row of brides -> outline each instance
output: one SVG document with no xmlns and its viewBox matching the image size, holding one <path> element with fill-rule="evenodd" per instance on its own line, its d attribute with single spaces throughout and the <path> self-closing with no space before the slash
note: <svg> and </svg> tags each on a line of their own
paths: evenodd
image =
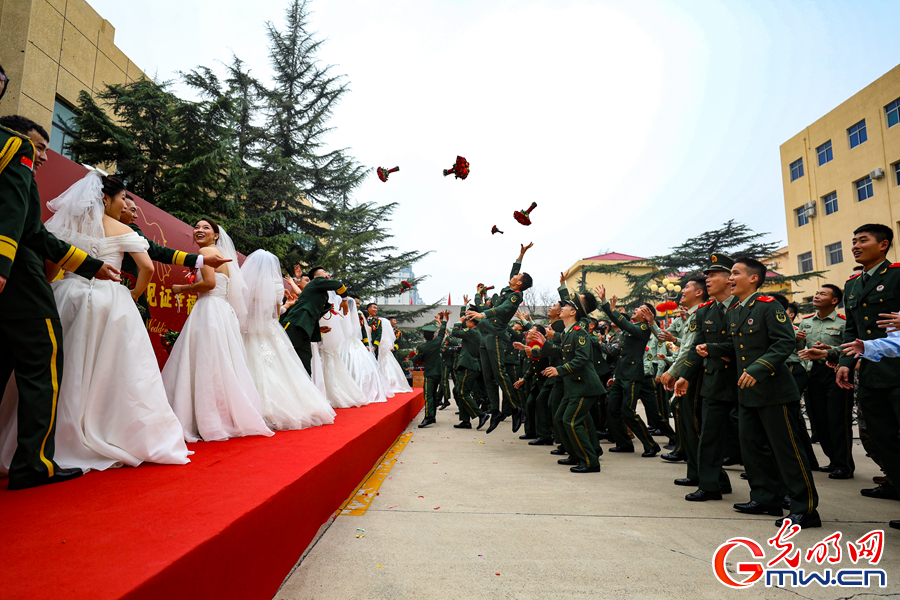
<svg viewBox="0 0 900 600">
<path fill-rule="evenodd" d="M 161 373 L 148 335 L 135 303 L 153 274 L 147 241 L 118 220 L 125 205 L 124 185 L 93 170 L 47 206 L 54 213 L 45 226 L 59 238 L 118 268 L 127 252 L 140 268 L 135 291 L 117 282 L 89 280 L 68 272 L 52 285 L 63 329 L 63 374 L 58 395 L 54 458 L 61 468 L 101 469 L 143 463 L 186 464 L 191 453 L 184 442 L 223 440 L 248 435 L 272 436 L 275 430 L 294 430 L 334 423 L 336 408 L 346 408 L 384 401 L 396 393 L 411 391 L 392 352 L 381 352 L 378 359 L 362 342 L 359 311 L 351 299 L 342 311 L 331 311 L 321 323 L 331 329 L 314 348 L 313 374 L 311 378 L 277 320 L 284 307 L 285 288 L 278 259 L 268 251 L 255 250 L 240 267 L 234 246 L 224 229 L 208 218 L 199 220 L 193 232 L 202 256 L 220 255 L 232 261 L 217 268 L 202 266 L 189 287 L 200 294 Z M 8 469 L 16 448 L 17 391 L 14 377 L 9 380 L 0 408 L 0 471 Z M 381 328 L 391 339 L 394 332 L 388 323 Z M 394 340 L 384 339 L 380 348 L 391 348 Z M 342 302 L 335 294 L 335 308 Z"/>
</svg>

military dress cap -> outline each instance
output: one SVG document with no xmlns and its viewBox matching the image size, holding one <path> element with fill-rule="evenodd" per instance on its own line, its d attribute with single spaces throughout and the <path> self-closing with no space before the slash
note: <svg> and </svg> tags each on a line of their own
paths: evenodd
<svg viewBox="0 0 900 600">
<path fill-rule="evenodd" d="M 734 264 L 734 260 L 726 255 L 717 253 L 710 256 L 710 264 L 704 271 L 704 275 L 714 271 L 719 271 L 730 272 Z"/>
<path fill-rule="evenodd" d="M 439 330 L 438 326 L 433 323 L 431 323 L 426 325 L 421 328 L 421 331 L 437 332 Z"/>
</svg>

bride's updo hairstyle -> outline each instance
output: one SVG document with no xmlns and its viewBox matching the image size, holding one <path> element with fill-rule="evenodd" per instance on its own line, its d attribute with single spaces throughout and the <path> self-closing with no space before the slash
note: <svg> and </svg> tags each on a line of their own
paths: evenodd
<svg viewBox="0 0 900 600">
<path fill-rule="evenodd" d="M 118 194 L 126 190 L 126 186 L 121 180 L 114 176 L 101 176 L 103 194 L 113 199 Z"/>
</svg>

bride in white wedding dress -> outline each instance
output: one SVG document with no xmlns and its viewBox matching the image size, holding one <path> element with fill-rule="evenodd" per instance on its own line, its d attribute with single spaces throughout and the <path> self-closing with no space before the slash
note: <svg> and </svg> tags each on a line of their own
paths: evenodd
<svg viewBox="0 0 900 600">
<path fill-rule="evenodd" d="M 189 442 L 223 440 L 234 437 L 254 435 L 273 435 L 261 415 L 262 403 L 246 363 L 246 356 L 238 318 L 245 314 L 244 283 L 233 244 L 224 229 L 210 219 L 200 219 L 194 227 L 194 237 L 202 255 L 219 254 L 233 261 L 214 269 L 205 265 L 199 270 L 196 282 L 172 286 L 172 291 L 177 294 L 199 290 L 199 297 L 178 337 L 162 373 L 162 377 L 169 402 L 182 426 L 184 438 Z"/>
<path fill-rule="evenodd" d="M 313 380 L 324 385 L 328 399 L 334 408 L 347 408 L 366 405 L 370 402 L 362 389 L 358 386 L 341 357 L 341 349 L 346 338 L 345 330 L 340 319 L 344 316 L 340 308 L 341 297 L 330 291 L 329 297 L 334 309 L 319 321 L 321 328 L 330 328 L 327 332 L 323 331 L 320 345 L 313 344 Z"/>
<path fill-rule="evenodd" d="M 135 289 L 130 291 L 122 284 L 110 281 L 88 280 L 69 272 L 52 286 L 64 334 L 63 343 L 64 369 L 59 391 L 54 457 L 60 467 L 101 470 L 122 465 L 137 466 L 143 462 L 185 464 L 189 454 L 181 434 L 181 427 L 167 401 L 156 358 L 135 301 L 145 289 L 153 273 L 153 265 L 147 253 L 148 242 L 117 220 L 125 205 L 125 187 L 120 181 L 93 170 L 57 198 L 48 203 L 48 208 L 55 213 L 46 224 L 47 229 L 59 238 L 86 250 L 92 256 L 119 268 L 126 251 L 132 256 L 139 268 Z M 11 445 L 4 440 L 4 465 L 8 467 L 5 450 Z M 7 395 L 16 393 L 13 386 L 8 386 Z"/>
<path fill-rule="evenodd" d="M 387 396 L 375 356 L 363 343 L 357 308 L 354 298 L 347 298 L 349 310 L 347 316 L 339 312 L 332 320 L 338 319 L 338 323 L 332 326 L 333 328 L 339 325 L 343 330 L 344 339 L 339 349 L 341 358 L 358 386 L 362 389 L 367 403 L 386 402 Z M 334 296 L 333 300 L 340 300 L 339 296 L 331 292 Z"/>
<path fill-rule="evenodd" d="M 388 319 L 380 318 L 382 335 L 379 345 L 380 351 L 377 359 L 380 372 L 385 382 L 386 391 L 392 395 L 399 393 L 407 393 L 412 391 L 400 365 L 394 355 L 393 349 L 396 339 L 392 325 Z"/>
<path fill-rule="evenodd" d="M 269 427 L 275 430 L 294 430 L 334 423 L 335 413 L 324 394 L 316 387 L 291 344 L 290 340 L 278 321 L 285 290 L 277 257 L 261 248 L 249 255 L 241 268 L 245 277 L 247 286 L 245 296 L 248 313 L 240 324 L 247 356 L 247 366 L 261 398 L 262 414 Z"/>
</svg>

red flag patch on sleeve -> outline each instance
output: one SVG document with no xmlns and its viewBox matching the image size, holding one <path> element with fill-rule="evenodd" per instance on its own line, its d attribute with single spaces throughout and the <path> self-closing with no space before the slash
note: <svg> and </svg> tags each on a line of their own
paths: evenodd
<svg viewBox="0 0 900 600">
<path fill-rule="evenodd" d="M 33 172 L 33 161 L 29 158 L 25 156 L 21 156 L 21 164 Z"/>
</svg>

